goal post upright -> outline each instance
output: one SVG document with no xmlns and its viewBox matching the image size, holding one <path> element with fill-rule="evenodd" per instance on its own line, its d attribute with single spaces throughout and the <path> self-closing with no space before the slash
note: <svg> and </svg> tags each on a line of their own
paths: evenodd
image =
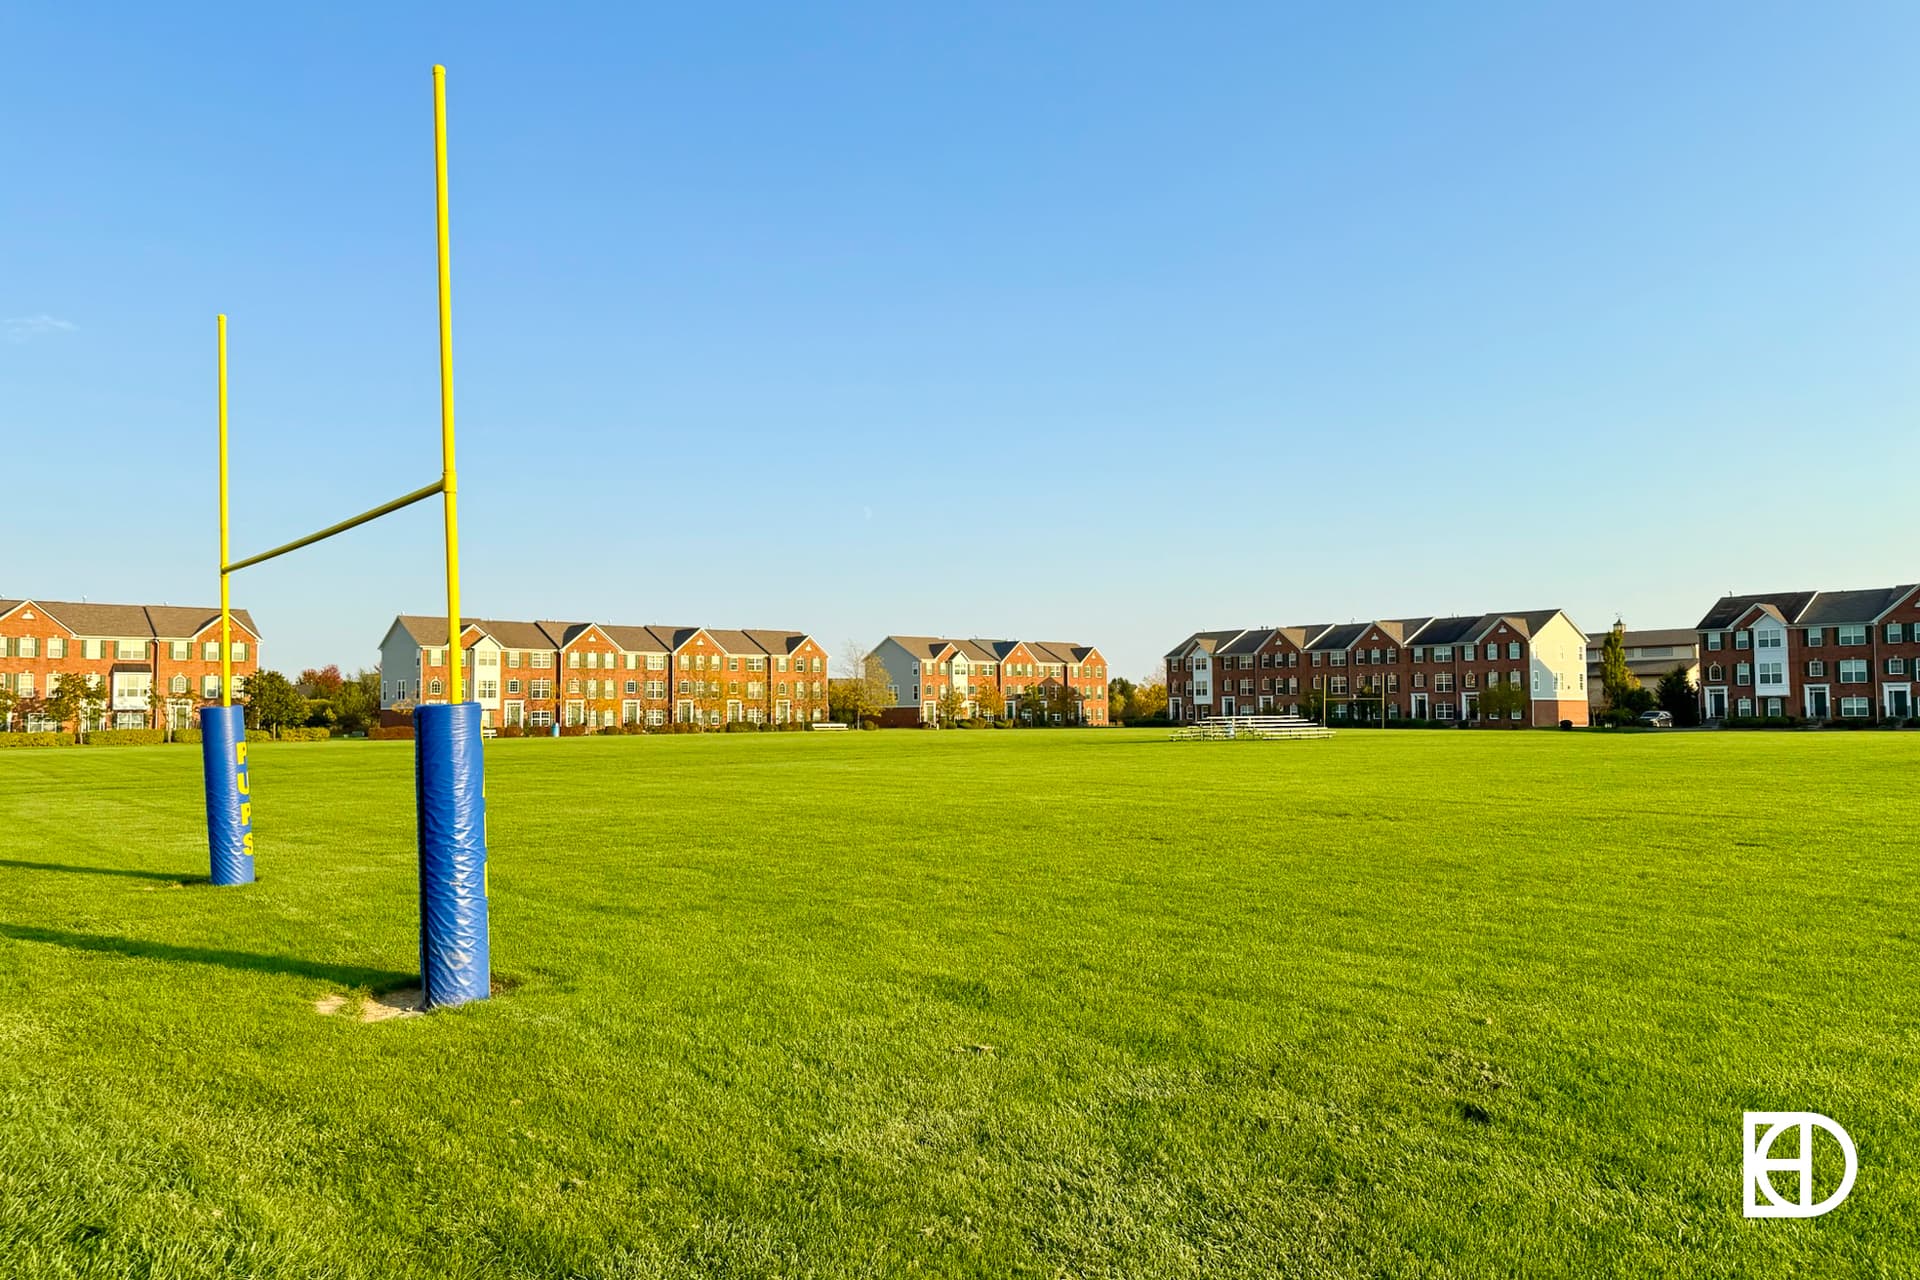
<svg viewBox="0 0 1920 1280">
<path fill-rule="evenodd" d="M 227 355 L 227 316 L 217 316 L 218 509 L 220 568 L 220 702 L 200 709 L 203 774 L 208 824 L 211 883 L 217 886 L 245 885 L 255 880 L 251 793 L 243 708 L 232 705 L 230 580 Z"/>
<path fill-rule="evenodd" d="M 467 699 L 461 633 L 452 354 L 444 67 L 435 65 L 433 75 L 442 474 L 437 481 L 367 511 L 257 555 L 231 560 L 228 509 L 228 435 L 225 314 L 218 318 L 219 505 L 221 604 L 221 704 L 200 708 L 212 878 L 216 885 L 246 884 L 254 880 L 250 790 L 243 707 L 232 705 L 230 574 L 289 553 L 439 494 L 443 499 L 450 691 L 448 703 L 418 704 L 415 710 L 415 771 L 421 917 L 420 958 L 424 1003 L 430 1008 L 483 999 L 491 994 L 482 708 Z"/>
<path fill-rule="evenodd" d="M 417 705 L 414 715 L 421 899 L 421 967 L 427 1007 L 488 998 L 490 985 L 483 759 L 482 708 L 466 698 L 460 603 L 451 318 L 451 297 L 444 66 L 433 67 L 434 141 L 442 463 L 448 625 L 449 703 Z"/>
</svg>

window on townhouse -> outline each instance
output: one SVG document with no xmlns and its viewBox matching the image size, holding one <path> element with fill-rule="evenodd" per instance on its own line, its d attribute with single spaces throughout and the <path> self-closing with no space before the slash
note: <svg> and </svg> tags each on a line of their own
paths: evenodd
<svg viewBox="0 0 1920 1280">
<path fill-rule="evenodd" d="M 1434 661 L 1440 663 L 1451 663 L 1454 658 L 1454 651 L 1452 646 L 1435 646 L 1432 652 Z"/>
<path fill-rule="evenodd" d="M 1461 647 L 1461 656 L 1463 660 L 1470 661 L 1474 660 L 1476 653 L 1476 647 L 1472 644 L 1468 644 Z"/>
<path fill-rule="evenodd" d="M 1751 633 L 1746 630 L 1737 630 L 1734 634 L 1735 650 L 1748 650 L 1751 646 Z"/>
<path fill-rule="evenodd" d="M 497 699 L 499 695 L 499 686 L 497 680 L 484 679 L 477 682 L 478 690 L 478 698 L 482 700 L 490 700 Z"/>
<path fill-rule="evenodd" d="M 1785 683 L 1784 670 L 1784 664 L 1777 660 L 1766 660 L 1758 663 L 1757 667 L 1758 681 L 1759 685 L 1768 686 L 1779 685 Z"/>
<path fill-rule="evenodd" d="M 1269 652 L 1263 652 L 1260 656 L 1260 667 L 1267 668 L 1272 665 L 1272 654 Z"/>
<path fill-rule="evenodd" d="M 1744 686 L 1751 684 L 1751 669 L 1749 663 L 1738 663 L 1735 669 L 1736 673 L 1735 684 Z"/>
<path fill-rule="evenodd" d="M 529 667 L 536 669 L 550 669 L 553 664 L 554 654 L 550 651 L 534 651 L 529 654 Z"/>
<path fill-rule="evenodd" d="M 1716 651 L 1723 649 L 1724 645 L 1724 633 L 1716 632 L 1709 632 L 1706 637 L 1708 649 Z M 1817 639 L 1810 642 L 1818 643 Z"/>
<path fill-rule="evenodd" d="M 1863 645 L 1867 643 L 1867 626 L 1861 625 L 1842 626 L 1837 628 L 1837 643 L 1843 646 L 1852 646 Z"/>
<path fill-rule="evenodd" d="M 582 682 L 577 678 L 570 678 L 566 684 L 566 692 L 571 695 L 576 695 L 582 693 Z"/>
<path fill-rule="evenodd" d="M 1470 670 L 1464 673 L 1462 687 L 1467 690 L 1472 690 L 1477 688 L 1477 674 Z"/>
<path fill-rule="evenodd" d="M 1448 693 L 1453 691 L 1453 678 L 1452 673 L 1443 671 L 1435 674 L 1433 687 L 1434 691 L 1440 693 Z"/>
<path fill-rule="evenodd" d="M 1842 718 L 1868 718 L 1871 714 L 1871 699 L 1867 697 L 1850 696 L 1839 698 L 1840 714 Z"/>
<path fill-rule="evenodd" d="M 1520 642 L 1514 641 L 1509 641 L 1507 647 L 1507 656 L 1510 661 L 1519 660 L 1522 655 L 1522 646 Z"/>
<path fill-rule="evenodd" d="M 1707 678 L 1712 681 L 1719 681 L 1724 679 L 1724 669 L 1721 664 L 1716 663 L 1708 664 L 1707 671 Z"/>
<path fill-rule="evenodd" d="M 1331 676 L 1329 680 L 1329 695 L 1334 696 L 1345 696 L 1348 691 L 1347 677 L 1343 676 Z"/>
<path fill-rule="evenodd" d="M 1385 650 L 1385 659 L 1388 664 L 1394 664 L 1398 662 L 1398 652 L 1397 648 L 1390 647 Z"/>
<path fill-rule="evenodd" d="M 534 679 L 529 682 L 528 691 L 530 697 L 537 700 L 551 699 L 553 692 L 553 685 L 551 679 Z"/>
<path fill-rule="evenodd" d="M 1901 622 L 1890 622 L 1885 625 L 1884 632 L 1886 643 L 1902 643 L 1904 639 L 1905 629 Z"/>
<path fill-rule="evenodd" d="M 507 682 L 507 691 L 509 695 L 518 695 L 522 693 L 522 681 L 511 677 Z"/>
<path fill-rule="evenodd" d="M 1807 675 L 1811 678 L 1823 678 L 1826 674 L 1826 663 L 1821 660 L 1811 660 L 1806 665 Z M 1712 677 L 1718 679 L 1717 675 Z"/>
<path fill-rule="evenodd" d="M 207 675 L 202 680 L 202 698 L 212 699 L 218 697 L 220 693 L 218 676 Z"/>
<path fill-rule="evenodd" d="M 436 677 L 430 681 L 429 688 L 429 692 L 430 696 L 441 696 L 443 689 L 442 681 Z"/>
<path fill-rule="evenodd" d="M 1886 674 L 1897 676 L 1906 675 L 1906 663 L 1904 659 L 1896 656 L 1886 659 Z"/>
<path fill-rule="evenodd" d="M 235 641 L 232 645 L 232 661 L 237 662 L 246 662 L 248 655 L 248 647 L 246 642 Z"/>
<path fill-rule="evenodd" d="M 1784 647 L 1784 632 L 1777 630 L 1768 630 L 1755 633 L 1755 643 L 1757 649 L 1778 649 Z"/>
<path fill-rule="evenodd" d="M 1411 662 L 1418 664 L 1426 662 L 1426 648 L 1423 646 L 1414 646 L 1411 651 Z"/>
<path fill-rule="evenodd" d="M 184 675 L 174 675 L 169 682 L 169 691 L 174 695 L 184 695 L 189 692 L 190 684 L 188 678 Z"/>
<path fill-rule="evenodd" d="M 1342 667 L 1346 665 L 1347 655 L 1344 649 L 1330 652 L 1329 663 L 1332 667 Z"/>
<path fill-rule="evenodd" d="M 1869 678 L 1867 661 L 1860 659 L 1849 659 L 1838 662 L 1838 679 L 1842 684 L 1866 683 Z"/>
<path fill-rule="evenodd" d="M 506 651 L 505 656 L 506 660 L 505 665 L 510 669 L 522 667 L 523 651 Z"/>
<path fill-rule="evenodd" d="M 1821 647 L 1824 643 L 1824 628 L 1814 627 L 1805 629 L 1804 636 L 1805 644 L 1810 647 Z"/>
<path fill-rule="evenodd" d="M 628 695 L 636 695 L 639 693 L 640 683 L 637 679 L 627 679 L 624 684 L 624 692 Z"/>
<path fill-rule="evenodd" d="M 175 641 L 170 643 L 170 658 L 175 661 L 184 661 L 189 660 L 191 646 L 189 641 Z"/>
<path fill-rule="evenodd" d="M 582 664 L 582 656 L 578 649 L 569 653 L 567 657 L 567 667 L 570 669 L 579 669 Z"/>
<path fill-rule="evenodd" d="M 69 641 L 64 637 L 55 636 L 50 638 L 47 645 L 47 657 L 54 659 L 65 659 L 69 652 Z"/>
</svg>

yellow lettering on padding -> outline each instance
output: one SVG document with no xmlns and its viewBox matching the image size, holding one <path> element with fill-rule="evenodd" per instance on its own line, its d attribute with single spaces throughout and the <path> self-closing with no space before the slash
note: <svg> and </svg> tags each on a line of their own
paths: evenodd
<svg viewBox="0 0 1920 1280">
<path fill-rule="evenodd" d="M 242 769 L 236 774 L 236 789 L 241 796 L 246 796 L 250 794 L 250 776 L 248 770 Z"/>
<path fill-rule="evenodd" d="M 253 835 L 250 830 L 243 833 L 242 842 L 242 852 L 248 856 L 252 856 L 254 852 L 254 842 Z"/>
<path fill-rule="evenodd" d="M 250 815 L 251 807 L 250 803 L 243 801 L 240 807 L 240 820 L 243 826 L 250 826 Z"/>
<path fill-rule="evenodd" d="M 235 743 L 235 759 L 238 766 L 244 767 L 247 760 L 247 744 L 243 741 Z"/>
</svg>

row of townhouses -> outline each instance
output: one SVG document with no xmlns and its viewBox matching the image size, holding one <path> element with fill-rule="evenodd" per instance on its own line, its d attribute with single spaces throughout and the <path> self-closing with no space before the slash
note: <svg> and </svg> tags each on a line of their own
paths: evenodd
<svg viewBox="0 0 1920 1280">
<path fill-rule="evenodd" d="M 1914 686 L 1920 679 L 1920 584 L 1854 590 L 1789 592 L 1721 597 L 1697 625 L 1701 713 L 1710 722 L 1733 716 L 1799 716 L 1814 720 L 1905 720 L 1915 715 Z"/>
<path fill-rule="evenodd" d="M 754 723 L 808 723 L 827 720 L 828 654 L 810 635 L 796 631 L 664 626 L 630 626 L 585 622 L 464 619 L 459 640 L 465 698 L 481 704 L 484 724 L 544 728 L 556 724 L 594 728 L 640 725 Z M 418 703 L 446 702 L 451 688 L 447 618 L 400 614 L 380 644 L 383 719 L 391 724 L 405 718 Z"/>
<path fill-rule="evenodd" d="M 217 608 L 99 603 L 0 598 L 0 690 L 10 694 L 0 728 L 36 731 L 58 728 L 44 713 L 45 700 L 67 677 L 95 678 L 107 697 L 100 714 L 83 728 L 194 727 L 197 707 L 220 700 L 220 616 Z M 243 692 L 245 679 L 259 669 L 259 633 L 246 610 L 232 611 L 232 665 L 237 693 Z"/>
<path fill-rule="evenodd" d="M 934 724 L 949 718 L 945 705 L 951 701 L 961 718 L 969 719 L 992 713 L 1022 720 L 1091 725 L 1109 724 L 1107 661 L 1097 648 L 1074 643 L 888 635 L 871 654 L 886 668 L 891 706 L 881 713 L 882 725 Z"/>
<path fill-rule="evenodd" d="M 1220 715 L 1313 714 L 1336 720 L 1429 720 L 1515 727 L 1589 723 L 1585 635 L 1561 610 L 1551 609 L 1453 617 L 1428 617 L 1197 632 L 1165 655 L 1169 716 L 1179 723 Z M 1525 701 L 1498 716 L 1481 714 L 1481 695 L 1498 684 L 1524 691 Z"/>
</svg>

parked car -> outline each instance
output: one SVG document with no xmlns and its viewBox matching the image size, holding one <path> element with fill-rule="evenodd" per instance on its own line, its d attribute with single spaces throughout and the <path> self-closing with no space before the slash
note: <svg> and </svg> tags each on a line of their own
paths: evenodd
<svg viewBox="0 0 1920 1280">
<path fill-rule="evenodd" d="M 1653 728 L 1673 728 L 1673 717 L 1667 710 L 1653 709 L 1641 713 L 1637 719 L 1641 725 Z"/>
</svg>

